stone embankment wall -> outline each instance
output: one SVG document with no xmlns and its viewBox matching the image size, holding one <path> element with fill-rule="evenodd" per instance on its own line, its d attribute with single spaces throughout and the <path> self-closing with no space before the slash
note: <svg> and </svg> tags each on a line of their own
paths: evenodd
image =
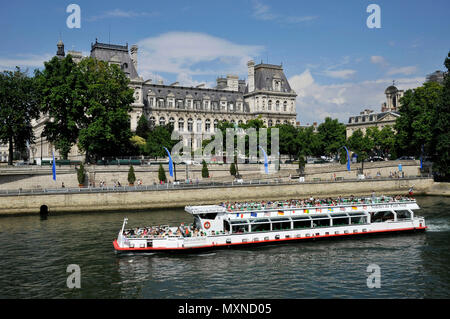
<svg viewBox="0 0 450 319">
<path fill-rule="evenodd" d="M 328 182 L 318 183 L 296 183 L 273 185 L 245 185 L 240 186 L 178 189 L 167 189 L 147 191 L 80 193 L 67 193 L 36 195 L 0 196 L 0 214 L 38 213 L 42 205 L 48 206 L 50 214 L 60 212 L 86 212 L 103 210 L 107 211 L 116 210 L 127 210 L 182 207 L 189 205 L 216 204 L 225 201 L 273 200 L 310 197 L 322 197 L 370 195 L 374 190 L 377 195 L 400 194 L 406 194 L 412 184 L 416 194 L 426 194 L 428 190 L 432 189 L 434 184 L 432 179 L 419 178 L 421 179 L 406 179 Z"/>
<path fill-rule="evenodd" d="M 57 182 L 53 181 L 51 167 L 42 167 L 34 166 L 25 168 L 19 167 L 0 168 L 0 190 L 31 189 L 60 188 L 63 182 L 66 187 L 79 187 L 75 167 L 57 167 Z M 361 167 L 361 163 L 351 164 L 351 171 L 347 171 L 346 165 L 334 164 L 307 164 L 305 169 L 306 181 L 331 181 L 336 175 L 336 179 L 355 179 L 357 175 L 357 169 Z M 127 185 L 128 166 L 87 166 L 88 179 L 87 186 L 90 182 L 98 186 L 100 181 L 106 182 L 106 186 L 111 186 L 118 181 L 123 185 Z M 418 161 L 388 161 L 384 162 L 364 163 L 364 171 L 368 176 L 375 177 L 379 172 L 382 177 L 389 177 L 390 173 L 398 172 L 398 165 L 401 164 L 405 177 L 414 177 L 420 174 Z M 264 174 L 263 164 L 239 164 L 239 171 L 244 180 L 255 179 L 264 179 L 283 178 L 288 181 L 289 176 L 296 176 L 298 166 L 294 164 L 281 164 L 281 171 L 268 175 Z M 144 185 L 150 185 L 158 182 L 158 165 L 134 166 L 136 178 L 142 180 Z M 232 181 L 229 171 L 229 164 L 222 165 L 208 165 L 211 181 Z M 191 180 L 201 179 L 201 166 L 190 165 L 188 174 Z M 176 176 L 178 180 L 186 180 L 186 165 L 176 165 Z M 166 176 L 170 179 L 167 165 L 164 165 L 166 172 Z"/>
</svg>

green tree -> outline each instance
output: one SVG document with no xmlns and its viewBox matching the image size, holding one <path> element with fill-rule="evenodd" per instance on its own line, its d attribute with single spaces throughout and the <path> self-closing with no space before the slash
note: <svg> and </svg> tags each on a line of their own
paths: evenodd
<svg viewBox="0 0 450 319">
<path fill-rule="evenodd" d="M 399 109 L 400 116 L 396 121 L 394 127 L 397 132 L 396 137 L 396 148 L 400 151 L 401 155 L 421 156 L 422 145 L 426 153 L 429 153 L 431 140 L 432 140 L 434 123 L 433 120 L 442 114 L 435 114 L 437 105 L 440 105 L 440 101 L 442 93 L 442 85 L 435 82 L 426 82 L 424 85 L 413 90 L 407 90 L 400 101 L 401 105 Z"/>
<path fill-rule="evenodd" d="M 152 128 L 147 136 L 146 143 L 144 147 L 145 154 L 152 157 L 156 158 L 161 157 L 166 157 L 167 153 L 164 148 L 165 146 L 169 151 L 179 142 L 175 140 L 171 140 L 171 136 L 173 131 L 173 126 L 169 124 L 164 126 L 158 125 Z"/>
<path fill-rule="evenodd" d="M 299 145 L 297 137 L 298 135 L 298 130 L 293 125 L 289 124 L 282 124 L 276 126 L 279 130 L 279 144 L 280 154 L 285 154 L 289 155 L 289 158 L 292 159 L 292 157 L 298 154 L 299 149 Z"/>
<path fill-rule="evenodd" d="M 209 178 L 209 172 L 206 161 L 204 159 L 202 162 L 202 178 Z"/>
<path fill-rule="evenodd" d="M 364 135 L 360 129 L 358 129 L 349 137 L 348 142 L 351 151 L 352 151 L 358 155 L 358 161 L 361 162 L 361 174 L 364 170 L 364 161 L 368 158 L 370 153 L 374 147 L 374 143 L 372 139 L 368 135 Z"/>
<path fill-rule="evenodd" d="M 116 65 L 90 58 L 85 58 L 78 65 L 79 71 L 81 75 L 83 86 L 83 94 L 82 103 L 84 118 L 81 120 L 78 144 L 80 150 L 86 152 L 86 161 L 96 160 L 102 157 L 124 155 L 129 155 L 131 150 L 131 144 L 130 139 L 132 135 L 130 127 L 130 117 L 131 105 L 134 101 L 133 90 L 128 87 L 129 80 L 123 71 Z"/>
<path fill-rule="evenodd" d="M 158 174 L 158 178 L 160 182 L 164 182 L 164 184 L 167 180 L 165 171 L 161 163 L 159 166 Z"/>
<path fill-rule="evenodd" d="M 32 130 L 31 121 L 39 116 L 38 108 L 39 100 L 39 96 L 34 78 L 28 77 L 26 72 L 22 72 L 18 66 L 15 71 L 5 71 L 0 74 L 0 142 L 9 145 L 9 151 L 8 164 L 13 165 L 14 150 L 21 151 L 26 148 L 26 143 L 34 143 L 34 136 Z"/>
<path fill-rule="evenodd" d="M 304 128 L 300 127 L 297 134 L 297 142 L 299 151 L 306 156 L 315 156 L 324 155 L 320 153 L 323 152 L 322 151 L 320 138 L 318 134 L 314 132 L 314 126 Z"/>
<path fill-rule="evenodd" d="M 145 139 L 147 138 L 149 133 L 150 133 L 150 126 L 148 121 L 145 115 L 141 115 L 138 121 L 136 130 L 135 134 Z"/>
<path fill-rule="evenodd" d="M 234 161 L 232 164 L 231 162 L 230 169 L 230 175 L 232 176 L 236 176 L 236 167 Z"/>
<path fill-rule="evenodd" d="M 299 167 L 298 166 L 299 172 L 299 174 L 302 175 L 304 174 L 304 172 L 306 165 L 306 161 L 305 156 L 301 151 L 298 155 Z"/>
<path fill-rule="evenodd" d="M 447 69 L 447 72 L 444 77 L 442 92 L 440 103 L 436 104 L 436 108 L 432 121 L 433 125 L 431 146 L 430 153 L 432 156 L 433 164 L 433 168 L 438 174 L 438 179 L 443 181 L 450 182 L 450 101 L 450 51 L 445 60 L 444 64 Z"/>
<path fill-rule="evenodd" d="M 346 138 L 346 128 L 344 124 L 335 119 L 334 120 L 329 117 L 327 117 L 324 122 L 319 125 L 318 130 L 318 136 L 323 154 L 322 155 L 332 156 L 336 155 L 341 147 L 345 144 Z"/>
<path fill-rule="evenodd" d="M 76 143 L 79 135 L 80 125 L 84 116 L 83 94 L 86 92 L 85 85 L 76 64 L 73 61 L 70 55 L 62 59 L 55 57 L 48 62 L 44 62 L 45 67 L 43 71 L 36 71 L 36 79 L 41 96 L 40 111 L 50 119 L 45 124 L 43 134 L 55 147 L 59 152 L 63 159 L 67 159 L 69 151 Z"/>
<path fill-rule="evenodd" d="M 86 175 L 85 169 L 83 163 L 81 163 L 79 168 L 77 170 L 77 178 L 79 185 L 83 185 L 85 181 Z"/>
<path fill-rule="evenodd" d="M 130 185 L 134 185 L 134 184 L 136 180 L 135 172 L 134 171 L 134 167 L 131 165 L 128 172 L 128 181 Z"/>
</svg>

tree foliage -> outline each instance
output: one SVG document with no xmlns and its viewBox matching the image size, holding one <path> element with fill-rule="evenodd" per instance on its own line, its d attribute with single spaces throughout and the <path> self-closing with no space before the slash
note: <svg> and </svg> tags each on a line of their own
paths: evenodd
<svg viewBox="0 0 450 319">
<path fill-rule="evenodd" d="M 158 178 L 160 182 L 166 182 L 167 180 L 165 171 L 161 163 L 159 166 L 158 174 Z"/>
<path fill-rule="evenodd" d="M 134 168 L 132 165 L 131 165 L 128 172 L 128 176 L 127 181 L 128 179 L 129 184 L 131 184 L 131 185 L 135 183 L 136 179 Z"/>
<path fill-rule="evenodd" d="M 318 130 L 318 137 L 319 141 L 322 151 L 323 155 L 331 156 L 336 155 L 341 147 L 345 144 L 346 138 L 346 128 L 344 124 L 339 122 L 337 119 L 332 119 L 329 117 L 327 117 L 324 122 L 319 125 Z"/>
<path fill-rule="evenodd" d="M 8 164 L 12 165 L 15 150 L 20 152 L 26 148 L 27 143 L 34 143 L 34 136 L 32 130 L 31 121 L 39 116 L 38 108 L 39 102 L 39 95 L 34 78 L 28 77 L 27 72 L 23 72 L 17 67 L 15 71 L 5 71 L 0 74 L 0 143 L 9 144 L 9 157 Z"/>
<path fill-rule="evenodd" d="M 137 125 L 136 131 L 135 134 L 140 137 L 146 139 L 151 130 L 150 127 L 149 122 L 144 114 L 142 114 L 139 119 Z"/>
<path fill-rule="evenodd" d="M 435 114 L 437 105 L 441 103 L 442 86 L 438 83 L 434 82 L 426 82 L 424 85 L 413 90 L 407 90 L 401 100 L 401 105 L 399 110 L 400 116 L 397 120 L 394 127 L 397 132 L 396 139 L 396 147 L 401 155 L 407 155 L 419 157 L 423 146 L 426 153 L 430 152 L 430 143 L 432 139 L 434 125 L 433 121 L 438 114 Z"/>
<path fill-rule="evenodd" d="M 63 159 L 67 159 L 68 155 L 72 146 L 76 144 L 79 134 L 80 128 L 84 115 L 83 95 L 86 88 L 80 72 L 70 55 L 62 59 L 55 57 L 48 62 L 44 62 L 45 67 L 43 71 L 36 71 L 36 79 L 41 96 L 40 111 L 50 119 L 45 123 L 44 131 L 42 135 L 46 137 L 48 141 L 52 143 L 59 152 Z"/>
<path fill-rule="evenodd" d="M 144 147 L 144 151 L 147 155 L 155 158 L 162 157 L 166 157 L 167 153 L 164 148 L 165 146 L 170 152 L 173 147 L 178 141 L 170 139 L 173 131 L 173 126 L 170 124 L 164 126 L 160 125 L 154 126 L 150 131 L 147 136 L 146 143 Z"/>
<path fill-rule="evenodd" d="M 209 178 L 209 172 L 206 161 L 204 159 L 202 162 L 202 178 Z"/>
<path fill-rule="evenodd" d="M 444 79 L 441 98 L 439 103 L 436 105 L 436 109 L 432 120 L 433 126 L 432 132 L 433 136 L 430 147 L 430 152 L 433 162 L 433 168 L 438 174 L 438 179 L 449 182 L 450 180 L 450 73 L 449 75 L 450 67 L 450 51 L 445 60 L 444 64 L 447 69 Z"/>
<path fill-rule="evenodd" d="M 96 160 L 101 157 L 106 156 L 129 155 L 131 148 L 131 144 L 130 139 L 132 135 L 130 127 L 130 117 L 131 105 L 134 101 L 133 94 L 133 90 L 128 87 L 129 81 L 124 72 L 116 65 L 111 64 L 91 58 L 85 58 L 78 65 L 85 90 L 82 100 L 83 104 L 83 119 L 80 126 L 78 145 L 81 150 L 86 152 L 86 158 Z"/>
</svg>

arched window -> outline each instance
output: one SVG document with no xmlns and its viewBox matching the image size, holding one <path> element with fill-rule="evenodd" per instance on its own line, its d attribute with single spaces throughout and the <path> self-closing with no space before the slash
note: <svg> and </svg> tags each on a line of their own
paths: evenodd
<svg viewBox="0 0 450 319">
<path fill-rule="evenodd" d="M 277 99 L 276 104 L 276 111 L 279 111 L 280 109 L 280 103 Z"/>
<path fill-rule="evenodd" d="M 280 124 L 280 120 L 276 120 L 276 125 Z"/>
<path fill-rule="evenodd" d="M 269 120 L 268 123 L 268 127 L 272 127 L 272 120 Z"/>
<path fill-rule="evenodd" d="M 156 123 L 156 121 L 155 117 L 151 116 L 153 117 L 150 117 L 149 122 L 150 127 L 154 127 Z"/>
<path fill-rule="evenodd" d="M 270 99 L 268 102 L 268 109 L 269 111 L 272 110 L 272 102 Z"/>
<path fill-rule="evenodd" d="M 219 123 L 217 119 L 215 119 L 214 122 L 214 132 L 217 132 L 218 128 L 218 123 Z"/>
<path fill-rule="evenodd" d="M 175 119 L 172 117 L 170 117 L 169 120 L 169 124 L 173 126 L 174 128 L 175 123 Z"/>
<path fill-rule="evenodd" d="M 178 121 L 178 131 L 182 131 L 180 132 L 184 131 L 184 119 L 182 118 L 181 117 Z"/>
<path fill-rule="evenodd" d="M 165 118 L 164 117 L 160 117 L 159 121 L 159 125 L 162 126 L 166 125 L 165 124 Z"/>
<path fill-rule="evenodd" d="M 286 112 L 287 110 L 287 101 L 284 101 L 283 106 L 283 111 Z"/>
<path fill-rule="evenodd" d="M 188 125 L 187 129 L 188 127 L 188 132 L 192 132 L 193 130 L 193 121 L 190 117 L 188 120 Z"/>
<path fill-rule="evenodd" d="M 211 123 L 210 119 L 206 119 L 205 122 L 205 130 L 206 132 L 210 132 L 210 129 Z"/>
</svg>

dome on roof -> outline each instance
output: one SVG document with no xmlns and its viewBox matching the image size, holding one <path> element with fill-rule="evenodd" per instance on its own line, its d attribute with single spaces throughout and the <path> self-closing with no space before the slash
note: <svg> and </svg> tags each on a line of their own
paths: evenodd
<svg viewBox="0 0 450 319">
<path fill-rule="evenodd" d="M 392 94 L 398 92 L 397 86 L 396 88 L 394 85 L 389 86 L 385 91 L 385 94 Z"/>
</svg>

